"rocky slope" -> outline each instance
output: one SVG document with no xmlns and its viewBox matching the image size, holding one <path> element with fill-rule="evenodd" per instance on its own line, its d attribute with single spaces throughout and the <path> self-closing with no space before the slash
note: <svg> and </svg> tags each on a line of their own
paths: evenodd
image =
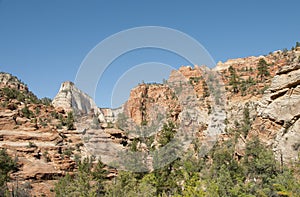
<svg viewBox="0 0 300 197">
<path fill-rule="evenodd" d="M 237 154 L 244 155 L 245 141 L 256 136 L 275 151 L 278 160 L 287 163 L 298 158 L 299 149 L 298 145 L 300 141 L 299 136 L 299 122 L 297 121 L 299 117 L 299 99 L 298 92 L 300 75 L 299 77 L 300 54 L 295 50 L 286 52 L 277 51 L 267 56 L 245 58 L 227 61 L 226 63 L 219 63 L 216 69 L 223 75 L 223 79 L 227 90 L 227 104 L 226 108 L 227 116 L 226 137 L 233 136 L 233 132 L 237 130 L 241 132 L 245 119 L 245 112 L 248 111 L 248 119 L 251 127 L 246 129 L 246 133 L 240 132 L 239 142 L 237 146 Z M 258 61 L 263 58 L 268 63 L 269 75 L 263 80 L 259 79 L 257 69 Z M 240 79 L 239 87 L 239 92 L 233 93 L 233 87 L 230 83 L 230 76 L 229 67 L 231 66 L 236 69 L 236 72 Z"/>
<path fill-rule="evenodd" d="M 14 186 L 17 182 L 21 185 L 33 187 L 30 191 L 36 195 L 54 195 L 50 191 L 57 177 L 76 171 L 76 162 L 79 158 L 94 155 L 101 159 L 104 163 L 109 164 L 120 158 L 120 153 L 135 148 L 139 152 L 148 153 L 159 148 L 160 132 L 165 122 L 171 121 L 178 125 L 177 131 L 189 132 L 193 138 L 198 140 L 208 148 L 212 147 L 215 142 L 235 138 L 238 142 L 236 146 L 236 153 L 240 158 L 245 154 L 245 141 L 257 136 L 270 147 L 274 150 L 278 159 L 286 163 L 298 157 L 300 145 L 300 65 L 300 51 L 296 50 L 285 52 L 278 51 L 266 56 L 241 58 L 218 64 L 216 68 L 212 70 L 205 67 L 195 66 L 183 66 L 177 71 L 173 71 L 167 81 L 163 84 L 141 84 L 132 90 L 128 101 L 121 107 L 117 109 L 100 109 L 90 97 L 81 91 L 71 82 L 63 83 L 57 95 L 50 104 L 38 99 L 28 90 L 27 86 L 11 75 L 6 73 L 0 73 L 0 91 L 1 95 L 0 120 L 0 147 L 7 149 L 9 154 L 18 161 L 18 171 L 12 173 L 10 186 Z M 258 70 L 258 66 L 262 59 L 266 62 L 268 73 L 261 75 Z M 112 168 L 109 177 L 115 176 L 117 172 Z M 147 162 L 151 162 L 151 155 L 147 156 Z M 74 117 L 70 112 L 74 112 Z"/>
<path fill-rule="evenodd" d="M 234 138 L 235 134 L 239 134 L 236 150 L 236 154 L 243 156 L 246 141 L 254 136 L 258 136 L 265 144 L 274 149 L 278 159 L 282 159 L 283 162 L 288 162 L 297 159 L 300 145 L 299 132 L 299 78 L 300 53 L 296 50 L 284 52 L 278 51 L 265 56 L 242 58 L 237 59 L 218 64 L 213 73 L 203 67 L 196 66 L 193 68 L 189 66 L 182 67 L 177 71 L 172 72 L 168 81 L 164 85 L 154 84 L 142 84 L 131 91 L 130 97 L 125 106 L 125 114 L 137 124 L 148 123 L 147 117 L 152 117 L 151 120 L 162 112 L 156 109 L 165 109 L 164 113 L 170 118 L 173 113 L 173 121 L 180 123 L 185 100 L 180 99 L 181 95 L 177 90 L 187 89 L 182 87 L 185 82 L 192 85 L 193 90 L 188 93 L 183 93 L 196 97 L 196 102 L 188 102 L 193 108 L 198 110 L 197 117 L 198 132 L 197 135 L 203 142 L 209 140 L 210 124 L 217 120 L 209 121 L 213 118 L 218 117 L 219 123 L 215 124 L 219 126 L 220 132 L 212 132 L 219 136 L 217 140 L 224 140 Z M 265 75 L 261 76 L 258 66 L 261 60 L 265 61 L 268 71 Z M 221 114 L 212 114 L 212 108 L 218 106 Z M 214 101 L 218 96 L 224 103 L 217 105 Z M 235 82 L 235 88 L 232 79 L 233 74 L 236 77 Z M 211 82 L 211 78 L 219 78 L 222 78 Z M 248 120 L 248 129 L 245 125 L 246 119 Z M 155 108 L 152 103 L 159 107 Z M 217 80 L 218 86 L 213 86 L 215 85 Z M 219 77 L 215 77 L 214 72 Z"/>
<path fill-rule="evenodd" d="M 18 170 L 10 175 L 12 180 L 9 186 L 15 188 L 17 183 L 19 188 L 29 189 L 33 194 L 42 196 L 43 195 L 52 196 L 50 190 L 53 185 L 53 181 L 69 172 L 72 172 L 75 168 L 75 162 L 74 153 L 83 154 L 81 142 L 81 138 L 76 135 L 76 131 L 68 130 L 64 123 L 68 118 L 67 112 L 61 109 L 57 110 L 52 106 L 39 100 L 28 90 L 27 86 L 11 75 L 6 73 L 0 73 L 1 98 L 0 117 L 0 147 L 7 149 L 8 153 L 17 161 L 18 166 Z"/>
</svg>

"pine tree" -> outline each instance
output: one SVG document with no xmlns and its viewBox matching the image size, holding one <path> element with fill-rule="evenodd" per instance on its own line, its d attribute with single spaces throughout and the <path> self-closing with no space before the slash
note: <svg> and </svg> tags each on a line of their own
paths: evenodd
<svg viewBox="0 0 300 197">
<path fill-rule="evenodd" d="M 67 120 L 66 121 L 66 125 L 68 130 L 72 130 L 75 129 L 74 126 L 74 117 L 73 112 L 68 112 Z"/>
<path fill-rule="evenodd" d="M 265 77 L 270 76 L 270 74 L 268 68 L 269 65 L 267 63 L 263 58 L 261 58 L 258 63 L 257 68 L 258 72 L 257 77 L 261 77 L 260 78 L 262 82 L 265 78 Z"/>
<path fill-rule="evenodd" d="M 93 164 L 94 158 L 92 157 L 90 158 L 86 158 L 82 161 L 79 162 L 78 167 L 78 172 L 72 177 L 68 174 L 64 177 L 60 179 L 58 183 L 55 184 L 55 190 L 56 196 L 100 196 L 105 193 L 104 189 L 104 185 L 103 181 L 107 174 L 107 170 L 104 170 L 104 166 L 102 162 L 98 161 L 97 165 L 93 168 Z"/>
<path fill-rule="evenodd" d="M 238 93 L 239 91 L 238 89 L 239 79 L 235 69 L 231 66 L 230 66 L 228 70 L 229 70 L 230 74 L 230 78 L 229 85 L 232 85 L 233 91 L 234 93 Z"/>
<path fill-rule="evenodd" d="M 6 183 L 9 179 L 8 173 L 11 171 L 18 169 L 16 163 L 12 159 L 7 153 L 5 149 L 0 149 L 0 196 L 4 195 L 5 191 L 6 193 L 7 186 L 6 188 Z"/>
<path fill-rule="evenodd" d="M 247 105 L 244 109 L 243 114 L 243 121 L 242 132 L 245 138 L 247 137 L 248 133 L 251 128 L 250 115 L 249 109 Z"/>
</svg>

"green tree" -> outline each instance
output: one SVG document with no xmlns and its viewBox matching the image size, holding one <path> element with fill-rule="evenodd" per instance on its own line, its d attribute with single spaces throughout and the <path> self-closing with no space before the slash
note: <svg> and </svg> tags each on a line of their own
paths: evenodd
<svg viewBox="0 0 300 197">
<path fill-rule="evenodd" d="M 239 78 L 236 72 L 235 67 L 234 69 L 231 65 L 228 69 L 230 73 L 230 76 L 229 85 L 231 85 L 233 89 L 233 91 L 235 94 L 239 92 L 238 86 L 239 82 Z"/>
<path fill-rule="evenodd" d="M 134 173 L 126 171 L 119 171 L 118 177 L 114 178 L 111 185 L 107 185 L 106 190 L 106 196 L 113 197 L 121 197 L 126 196 L 130 197 L 141 196 L 150 196 L 152 195 L 147 195 L 145 194 L 147 190 L 146 189 L 142 191 L 141 192 L 140 184 L 141 174 L 137 173 Z"/>
<path fill-rule="evenodd" d="M 272 180 L 272 184 L 277 195 L 282 196 L 289 196 L 287 197 L 299 196 L 300 194 L 300 181 L 296 179 L 291 170 L 291 169 L 286 168 L 282 173 L 278 174 L 278 176 Z"/>
<path fill-rule="evenodd" d="M 244 160 L 244 164 L 246 168 L 247 178 L 252 179 L 261 180 L 263 184 L 264 183 L 269 183 L 270 179 L 278 174 L 277 162 L 276 161 L 274 155 L 272 151 L 265 148 L 260 142 L 258 138 L 255 138 L 255 139 L 247 143 L 246 148 Z"/>
<path fill-rule="evenodd" d="M 157 169 L 153 172 L 155 179 L 155 183 L 154 183 L 156 190 L 156 195 L 159 196 L 163 194 L 164 193 L 171 195 L 171 194 L 175 194 L 180 190 L 178 185 L 177 182 L 175 170 L 176 170 L 174 167 L 174 162 L 170 162 L 172 163 L 166 165 L 159 169 Z"/>
<path fill-rule="evenodd" d="M 267 63 L 263 58 L 261 58 L 258 63 L 257 68 L 258 72 L 257 77 L 259 77 L 261 80 L 262 81 L 266 78 L 264 77 L 270 76 L 270 74 L 268 68 L 269 65 Z"/>
<path fill-rule="evenodd" d="M 79 161 L 78 167 L 78 171 L 76 173 L 73 177 L 68 174 L 64 177 L 60 179 L 58 183 L 56 184 L 54 189 L 56 196 L 84 196 L 82 197 L 99 196 L 104 195 L 105 191 L 104 190 L 104 180 L 108 172 L 104 169 L 104 165 L 100 160 L 94 168 L 93 162 L 94 160 L 91 156 L 90 158 L 86 158 L 82 161 Z"/>
<path fill-rule="evenodd" d="M 66 123 L 66 124 L 68 130 L 72 130 L 75 129 L 74 126 L 74 117 L 73 112 L 68 112 Z"/>
<path fill-rule="evenodd" d="M 4 193 L 7 192 L 7 188 L 6 184 L 9 179 L 8 173 L 17 169 L 17 165 L 15 161 L 8 155 L 6 150 L 4 149 L 0 149 L 0 196 L 4 196 Z"/>
<path fill-rule="evenodd" d="M 175 125 L 173 122 L 169 121 L 169 122 L 164 124 L 162 129 L 159 133 L 159 141 L 158 139 L 159 144 L 163 146 L 170 142 L 173 139 L 176 132 Z"/>
<path fill-rule="evenodd" d="M 40 98 L 40 102 L 45 105 L 50 106 L 52 102 L 52 99 L 48 98 L 49 97 L 45 97 L 41 99 Z"/>
<path fill-rule="evenodd" d="M 241 130 L 242 129 L 243 136 L 246 138 L 248 134 L 249 130 L 250 132 L 251 127 L 250 114 L 248 106 L 246 105 L 243 112 L 243 122 Z"/>
<path fill-rule="evenodd" d="M 210 95 L 209 89 L 207 84 L 205 80 L 204 79 L 202 83 L 203 91 L 203 95 L 204 99 L 205 97 L 209 97 Z"/>
</svg>

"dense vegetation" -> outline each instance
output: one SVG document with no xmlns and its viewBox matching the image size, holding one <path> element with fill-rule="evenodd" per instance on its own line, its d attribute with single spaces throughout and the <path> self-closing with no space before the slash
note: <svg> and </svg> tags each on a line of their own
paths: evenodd
<svg viewBox="0 0 300 197">
<path fill-rule="evenodd" d="M 198 146 L 194 150 L 189 152 L 182 158 L 174 161 L 161 169 L 157 169 L 149 173 L 135 173 L 124 171 L 120 171 L 118 176 L 112 180 L 104 180 L 107 173 L 104 166 L 100 161 L 96 167 L 92 168 L 92 161 L 87 159 L 80 163 L 78 173 L 73 177 L 68 175 L 60 180 L 56 186 L 55 191 L 58 196 L 150 196 L 253 196 L 300 196 L 300 179 L 298 175 L 300 168 L 300 163 L 296 162 L 287 166 L 280 165 L 275 159 L 272 151 L 268 149 L 260 143 L 258 139 L 253 139 L 247 143 L 244 157 L 241 157 L 235 153 L 235 140 L 230 140 L 226 142 L 217 144 L 205 158 L 197 157 L 196 153 L 201 150 L 196 150 Z"/>
<path fill-rule="evenodd" d="M 5 87 L 1 89 L 0 90 L 0 96 L 7 99 L 7 101 L 11 99 L 15 99 L 21 102 L 23 102 L 27 104 L 31 103 L 38 104 L 51 105 L 52 100 L 51 99 L 46 97 L 41 99 L 38 99 L 32 92 L 28 91 L 29 92 L 24 91 L 21 91 L 17 89 Z"/>
<path fill-rule="evenodd" d="M 68 196 L 102 196 L 105 194 L 104 185 L 104 181 L 108 172 L 104 168 L 104 164 L 100 160 L 94 165 L 94 157 L 91 158 L 86 158 L 82 161 L 78 161 L 78 172 L 73 176 L 67 174 L 64 178 L 60 179 L 58 183 L 56 184 L 54 189 L 56 196 L 63 196 L 61 197 Z"/>
<path fill-rule="evenodd" d="M 189 152 L 183 157 L 174 161 L 161 169 L 157 169 L 149 173 L 136 173 L 120 171 L 118 176 L 111 181 L 106 179 L 108 173 L 104 165 L 100 160 L 96 164 L 94 158 L 87 158 L 82 161 L 78 161 L 78 170 L 75 175 L 67 175 L 59 180 L 55 186 L 54 191 L 57 196 L 145 196 L 231 196 L 300 196 L 300 162 L 295 162 L 288 165 L 289 167 L 281 165 L 274 158 L 273 152 L 261 144 L 258 139 L 253 139 L 247 143 L 245 154 L 242 158 L 235 154 L 235 141 L 231 140 L 215 146 L 206 157 L 201 158 L 196 156 L 195 152 L 199 151 L 196 146 L 195 150 Z M 16 163 L 8 155 L 3 148 L 0 152 L 0 196 L 9 195 L 6 184 L 9 178 L 8 173 L 12 171 L 16 170 Z"/>
</svg>

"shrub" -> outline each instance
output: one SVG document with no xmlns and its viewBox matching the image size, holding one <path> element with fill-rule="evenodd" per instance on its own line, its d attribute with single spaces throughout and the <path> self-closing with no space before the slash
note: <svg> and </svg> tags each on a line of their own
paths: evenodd
<svg viewBox="0 0 300 197">
<path fill-rule="evenodd" d="M 38 115 L 40 114 L 40 107 L 36 107 L 35 110 L 35 114 Z"/>
<path fill-rule="evenodd" d="M 68 148 L 64 150 L 63 155 L 66 155 L 70 157 L 73 153 L 73 148 Z"/>
<path fill-rule="evenodd" d="M 57 129 L 62 129 L 62 124 L 60 123 L 59 122 L 56 126 Z"/>
<path fill-rule="evenodd" d="M 44 120 L 40 118 L 39 121 L 41 125 L 45 128 L 48 124 L 47 125 L 47 120 Z"/>
<path fill-rule="evenodd" d="M 52 102 L 53 101 L 49 98 L 45 97 L 41 99 L 40 98 L 40 102 L 45 105 L 50 106 Z"/>
<path fill-rule="evenodd" d="M 21 113 L 22 111 L 23 116 L 27 118 L 33 118 L 34 116 L 33 112 L 30 110 L 29 109 L 26 105 L 23 109 L 22 107 Z"/>
<path fill-rule="evenodd" d="M 27 146 L 29 148 L 37 147 L 37 145 L 35 143 L 31 142 L 29 142 Z"/>
</svg>

